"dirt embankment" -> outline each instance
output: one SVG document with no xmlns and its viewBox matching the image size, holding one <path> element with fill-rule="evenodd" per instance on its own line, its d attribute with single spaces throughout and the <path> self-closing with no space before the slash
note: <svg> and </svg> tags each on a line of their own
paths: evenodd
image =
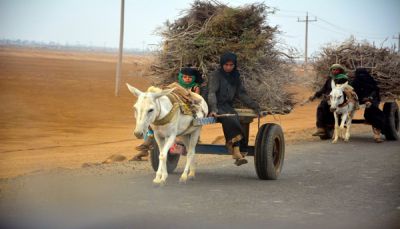
<svg viewBox="0 0 400 229">
<path fill-rule="evenodd" d="M 134 127 L 134 118 L 131 109 L 135 98 L 126 90 L 125 81 L 141 89 L 146 89 L 151 83 L 145 76 L 151 58 L 138 56 L 125 56 L 122 68 L 122 78 L 119 97 L 114 96 L 115 81 L 116 55 L 110 54 L 81 53 L 24 49 L 12 49 L 2 47 L 0 51 L 0 102 L 2 106 L 0 113 L 0 178 L 11 177 L 38 170 L 44 170 L 61 167 L 66 168 L 76 168 L 87 162 L 100 162 L 109 156 L 115 154 L 120 154 L 130 158 L 135 152 L 134 147 L 142 142 L 131 135 Z M 287 142 L 317 140 L 309 135 L 313 131 L 315 120 L 315 108 L 318 102 L 314 102 L 301 107 L 296 107 L 291 114 L 270 116 L 263 119 L 261 123 L 270 122 L 276 122 L 282 125 Z M 223 143 L 222 130 L 218 124 L 204 127 L 201 138 L 203 142 L 214 142 Z M 301 101 L 309 96 L 312 92 L 307 86 L 298 85 L 288 89 L 297 93 L 296 98 Z M 251 127 L 250 142 L 254 141 L 258 125 L 255 121 Z M 141 162 L 140 167 L 148 167 L 147 163 Z M 302 77 L 301 70 L 297 74 Z M 205 159 L 211 156 L 200 157 Z"/>
</svg>

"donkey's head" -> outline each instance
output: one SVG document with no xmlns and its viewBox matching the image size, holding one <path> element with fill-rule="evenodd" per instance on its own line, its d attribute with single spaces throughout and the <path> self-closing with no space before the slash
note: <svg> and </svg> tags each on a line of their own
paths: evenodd
<svg viewBox="0 0 400 229">
<path fill-rule="evenodd" d="M 330 109 L 332 112 L 336 111 L 336 110 L 340 104 L 344 103 L 345 97 L 344 93 L 343 92 L 345 86 L 349 83 L 347 82 L 343 84 L 335 84 L 335 83 L 332 79 L 331 84 L 332 90 L 329 96 L 330 100 Z"/>
<path fill-rule="evenodd" d="M 148 129 L 149 125 L 155 121 L 160 112 L 161 106 L 157 101 L 160 97 L 170 93 L 175 89 L 163 90 L 159 89 L 159 92 L 143 92 L 136 88 L 128 84 L 127 85 L 129 91 L 137 97 L 137 101 L 133 106 L 135 114 L 136 122 L 134 133 L 137 138 L 142 138 L 146 133 Z"/>
</svg>

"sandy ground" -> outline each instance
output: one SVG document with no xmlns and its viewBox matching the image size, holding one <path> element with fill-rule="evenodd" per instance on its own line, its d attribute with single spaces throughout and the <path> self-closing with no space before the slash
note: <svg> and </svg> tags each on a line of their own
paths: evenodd
<svg viewBox="0 0 400 229">
<path fill-rule="evenodd" d="M 118 154 L 131 158 L 135 152 L 134 147 L 142 142 L 133 137 L 134 119 L 131 107 L 135 99 L 124 86 L 126 81 L 142 90 L 150 86 L 150 81 L 145 77 L 151 58 L 138 56 L 125 56 L 122 72 L 121 91 L 118 97 L 114 96 L 116 60 L 116 54 L 82 53 L 9 48 L 0 47 L 0 102 L 2 106 L 0 113 L 0 178 L 6 178 L 39 171 L 61 168 L 77 168 L 87 162 L 101 162 L 111 155 Z M 275 115 L 262 119 L 262 123 L 269 122 L 279 123 L 282 127 L 288 144 L 298 141 L 314 141 L 319 140 L 310 136 L 314 130 L 317 101 L 303 106 L 296 106 L 292 113 L 285 115 Z M 217 124 L 203 127 L 201 139 L 206 143 L 224 143 L 222 129 Z M 302 101 L 313 93 L 308 85 L 296 85 L 286 89 L 296 93 L 296 100 Z M 199 155 L 199 163 L 219 160 L 221 156 Z M 138 170 L 151 168 L 148 162 L 130 162 Z M 358 125 L 353 128 L 353 133 L 370 131 L 370 126 Z M 251 127 L 250 143 L 254 142 L 258 124 L 254 122 Z M 298 78 L 304 77 L 301 71 L 297 71 Z"/>
</svg>

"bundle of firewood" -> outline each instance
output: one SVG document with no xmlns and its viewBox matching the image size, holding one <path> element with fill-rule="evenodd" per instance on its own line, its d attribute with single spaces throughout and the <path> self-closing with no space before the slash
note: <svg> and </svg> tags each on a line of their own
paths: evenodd
<svg viewBox="0 0 400 229">
<path fill-rule="evenodd" d="M 354 78 L 354 73 L 356 68 L 366 68 L 378 83 L 380 89 L 381 95 L 384 99 L 400 98 L 400 55 L 393 50 L 388 48 L 379 47 L 375 47 L 375 45 L 365 42 L 358 42 L 352 38 L 338 45 L 328 45 L 322 48 L 321 53 L 314 59 L 313 66 L 317 74 L 316 75 L 315 86 L 319 87 L 325 80 L 329 73 L 329 67 L 335 63 L 339 63 L 347 68 L 350 81 Z"/>
<path fill-rule="evenodd" d="M 193 3 L 190 8 L 182 12 L 182 17 L 172 23 L 168 22 L 159 30 L 163 40 L 163 46 L 156 61 L 152 66 L 155 83 L 159 85 L 166 84 L 176 81 L 179 69 L 188 65 L 198 68 L 206 80 L 211 72 L 219 67 L 219 59 L 222 54 L 228 51 L 233 52 L 238 55 L 238 68 L 249 95 L 257 101 L 263 109 L 280 112 L 289 112 L 293 106 L 292 95 L 282 88 L 292 79 L 289 68 L 292 59 L 290 55 L 281 51 L 276 48 L 278 43 L 275 37 L 278 32 L 277 27 L 271 27 L 266 23 L 267 15 L 275 12 L 263 4 L 253 4 L 235 8 L 227 6 L 216 1 L 202 1 L 198 0 Z"/>
</svg>

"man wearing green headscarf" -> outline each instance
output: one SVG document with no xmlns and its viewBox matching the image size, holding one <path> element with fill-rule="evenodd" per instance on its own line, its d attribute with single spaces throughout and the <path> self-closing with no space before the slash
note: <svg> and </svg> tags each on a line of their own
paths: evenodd
<svg viewBox="0 0 400 229">
<path fill-rule="evenodd" d="M 328 103 L 328 98 L 331 91 L 332 90 L 331 85 L 331 81 L 334 80 L 335 84 L 342 84 L 347 82 L 348 78 L 346 74 L 346 69 L 342 65 L 338 64 L 333 64 L 329 70 L 329 75 L 326 80 L 322 88 L 316 92 L 309 98 L 310 102 L 317 98 L 323 98 L 317 108 L 316 116 L 317 122 L 316 120 L 317 131 L 311 135 L 316 136 L 323 136 L 327 135 L 327 128 L 330 127 L 332 128 L 334 124 L 334 118 L 333 114 L 330 110 L 330 107 Z"/>
</svg>

